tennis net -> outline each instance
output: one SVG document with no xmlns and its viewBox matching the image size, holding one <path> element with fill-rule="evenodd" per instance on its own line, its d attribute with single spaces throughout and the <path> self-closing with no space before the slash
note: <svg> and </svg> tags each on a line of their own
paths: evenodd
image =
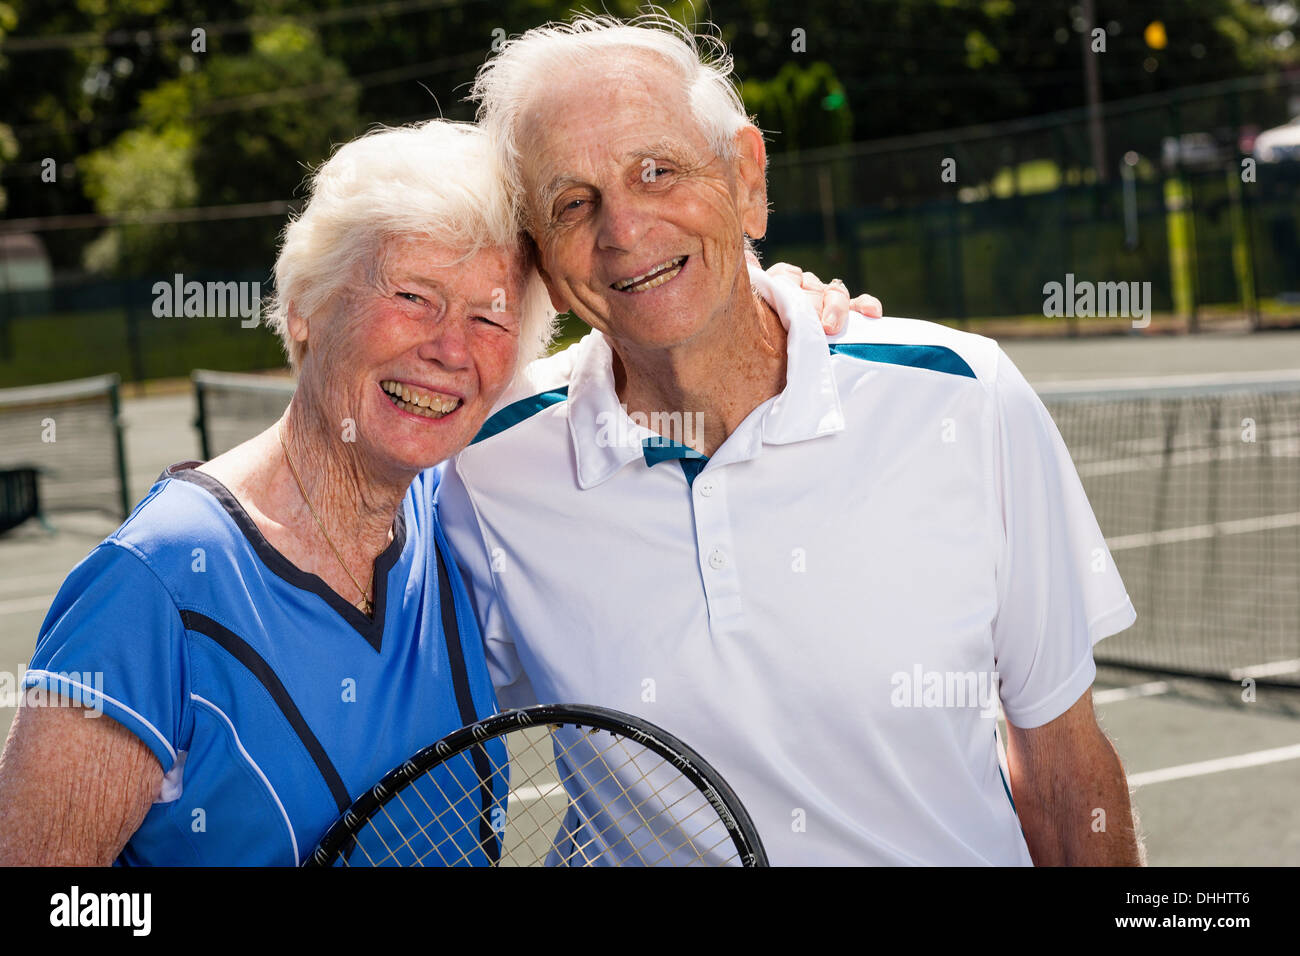
<svg viewBox="0 0 1300 956">
<path fill-rule="evenodd" d="M 1072 456 L 1110 550 L 1139 614 L 1136 625 L 1096 646 L 1097 663 L 1190 677 L 1255 681 L 1300 686 L 1300 373 L 1273 372 L 1250 375 L 1154 379 L 1145 383 L 1083 383 L 1038 388 Z"/>
<path fill-rule="evenodd" d="M 77 380 L 0 390 L 0 469 L 35 468 L 42 512 L 82 510 L 102 511 L 125 518 L 130 509 L 120 412 L 119 377 L 115 374 Z"/>
<path fill-rule="evenodd" d="M 196 370 L 192 374 L 195 391 L 197 414 L 195 425 L 199 433 L 202 459 L 210 460 L 261 432 L 278 420 L 289 402 L 295 387 L 293 380 L 283 377 Z"/>
</svg>

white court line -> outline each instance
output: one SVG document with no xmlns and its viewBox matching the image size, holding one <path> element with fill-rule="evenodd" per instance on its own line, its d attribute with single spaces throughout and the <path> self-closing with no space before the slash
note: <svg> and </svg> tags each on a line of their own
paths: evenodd
<svg viewBox="0 0 1300 956">
<path fill-rule="evenodd" d="M 1164 694 L 1170 690 L 1170 684 L 1165 681 L 1156 681 L 1131 686 L 1100 691 L 1093 694 L 1093 704 L 1104 704 Z"/>
<path fill-rule="evenodd" d="M 0 601 L 0 616 L 28 612 L 34 610 L 48 610 L 54 598 L 53 594 L 37 596 Z"/>
<path fill-rule="evenodd" d="M 511 791 L 511 796 L 522 801 L 531 803 L 540 800 L 544 800 L 561 797 L 567 797 L 567 793 L 559 781 L 547 785 L 545 789 L 539 788 L 535 785 L 523 785 Z"/>
<path fill-rule="evenodd" d="M 1166 544 L 1208 539 L 1220 536 L 1258 532 L 1300 526 L 1300 512 L 1289 513 L 1190 526 L 1153 532 L 1146 532 L 1115 537 L 1106 540 L 1106 544 L 1111 553 L 1159 544 Z"/>
<path fill-rule="evenodd" d="M 1081 477 L 1110 476 L 1141 471 L 1157 470 L 1170 466 L 1182 466 L 1204 464 L 1215 461 L 1258 460 L 1263 457 L 1262 448 L 1238 443 L 1214 448 L 1195 449 L 1170 453 L 1137 455 L 1124 458 L 1100 461 L 1080 461 L 1076 467 Z M 1275 438 L 1269 445 L 1269 457 L 1295 457 L 1300 451 L 1300 446 L 1294 438 L 1284 442 Z M 1075 454 L 1082 454 L 1084 450 L 1076 447 Z"/>
<path fill-rule="evenodd" d="M 1268 677 L 1300 671 L 1300 659 L 1292 659 L 1234 669 L 1229 671 L 1229 676 L 1234 680 L 1238 681 L 1248 678 Z"/>
<path fill-rule="evenodd" d="M 1131 788 L 1175 780 L 1279 762 L 1300 759 L 1300 744 L 1259 751 L 1129 775 L 1128 781 Z"/>
<path fill-rule="evenodd" d="M 1041 395 L 1055 396 L 1064 393 L 1132 389 L 1145 390 L 1163 387 L 1184 388 L 1210 385 L 1233 386 L 1239 383 L 1268 383 L 1300 380 L 1300 372 L 1293 368 L 1273 370 L 1130 377 L 1102 379 L 1064 379 L 1038 382 L 1032 387 Z"/>
</svg>

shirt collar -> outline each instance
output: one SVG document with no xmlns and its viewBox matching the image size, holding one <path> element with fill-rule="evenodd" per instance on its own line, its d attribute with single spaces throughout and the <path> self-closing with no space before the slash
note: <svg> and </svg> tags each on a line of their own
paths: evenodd
<svg viewBox="0 0 1300 956">
<path fill-rule="evenodd" d="M 581 488 L 587 489 L 604 481 L 630 462 L 643 458 L 643 441 L 657 433 L 630 420 L 614 389 L 613 352 L 602 332 L 594 330 L 583 340 L 570 377 L 568 419 L 575 455 L 578 483 Z"/>
<path fill-rule="evenodd" d="M 830 351 L 820 319 L 802 290 L 787 280 L 772 278 L 752 264 L 749 271 L 752 284 L 774 308 L 787 331 L 787 368 L 786 385 L 763 416 L 762 436 L 765 443 L 786 444 L 815 438 L 841 431 L 845 428 L 844 417 L 832 368 Z"/>
<path fill-rule="evenodd" d="M 829 349 L 819 318 L 801 290 L 786 280 L 773 280 L 760 269 L 750 266 L 750 281 L 773 306 L 787 332 L 787 379 L 785 388 L 762 412 L 761 435 L 765 443 L 785 444 L 814 438 L 844 430 L 844 418 L 832 369 Z M 669 451 L 663 445 L 677 446 L 646 426 L 632 421 L 617 396 L 614 383 L 612 349 L 603 334 L 595 330 L 585 337 L 572 369 L 568 398 L 568 418 L 579 487 L 587 489 L 603 482 L 634 460 L 648 467 L 659 462 L 687 457 L 684 453 Z"/>
</svg>

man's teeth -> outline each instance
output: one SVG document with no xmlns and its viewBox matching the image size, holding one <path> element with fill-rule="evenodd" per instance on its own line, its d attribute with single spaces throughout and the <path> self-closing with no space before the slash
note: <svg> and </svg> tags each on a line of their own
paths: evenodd
<svg viewBox="0 0 1300 956">
<path fill-rule="evenodd" d="M 686 257 L 682 256 L 662 263 L 641 275 L 618 281 L 612 284 L 617 291 L 628 291 L 643 292 L 661 285 L 674 277 L 679 272 Z M 645 282 L 650 275 L 655 277 Z"/>
<path fill-rule="evenodd" d="M 460 399 L 453 396 L 439 394 L 412 387 L 404 383 L 392 380 L 387 380 L 380 383 L 381 387 L 399 409 L 429 418 L 439 418 L 455 410 L 460 403 Z"/>
</svg>

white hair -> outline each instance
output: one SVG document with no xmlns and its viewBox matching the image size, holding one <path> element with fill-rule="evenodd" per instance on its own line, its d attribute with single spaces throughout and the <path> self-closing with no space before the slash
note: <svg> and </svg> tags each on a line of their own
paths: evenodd
<svg viewBox="0 0 1300 956">
<path fill-rule="evenodd" d="M 590 71 L 592 56 L 611 51 L 647 55 L 669 66 L 680 79 L 694 117 L 714 153 L 727 161 L 736 158 L 735 134 L 751 122 L 732 77 L 733 61 L 721 39 L 714 32 L 696 33 L 658 10 L 626 21 L 608 16 L 579 16 L 566 23 L 550 23 L 503 41 L 498 52 L 480 67 L 469 97 L 479 103 L 478 120 L 496 148 L 521 223 L 527 222 L 519 160 L 521 152 L 517 139 L 520 120 L 532 98 L 556 76 Z"/>
<path fill-rule="evenodd" d="M 421 124 L 379 129 L 343 145 L 311 175 L 307 205 L 285 228 L 275 267 L 275 296 L 266 316 L 269 327 L 280 335 L 293 370 L 298 371 L 306 347 L 288 333 L 289 307 L 310 320 L 339 305 L 347 291 L 360 279 L 377 275 L 385 246 L 392 240 L 422 238 L 462 251 L 466 260 L 484 249 L 499 248 L 514 251 L 525 286 L 519 309 L 521 328 L 518 370 L 547 351 L 554 331 L 555 312 L 535 267 L 531 245 L 520 237 L 505 184 L 486 136 L 472 124 L 433 120 Z"/>
</svg>

